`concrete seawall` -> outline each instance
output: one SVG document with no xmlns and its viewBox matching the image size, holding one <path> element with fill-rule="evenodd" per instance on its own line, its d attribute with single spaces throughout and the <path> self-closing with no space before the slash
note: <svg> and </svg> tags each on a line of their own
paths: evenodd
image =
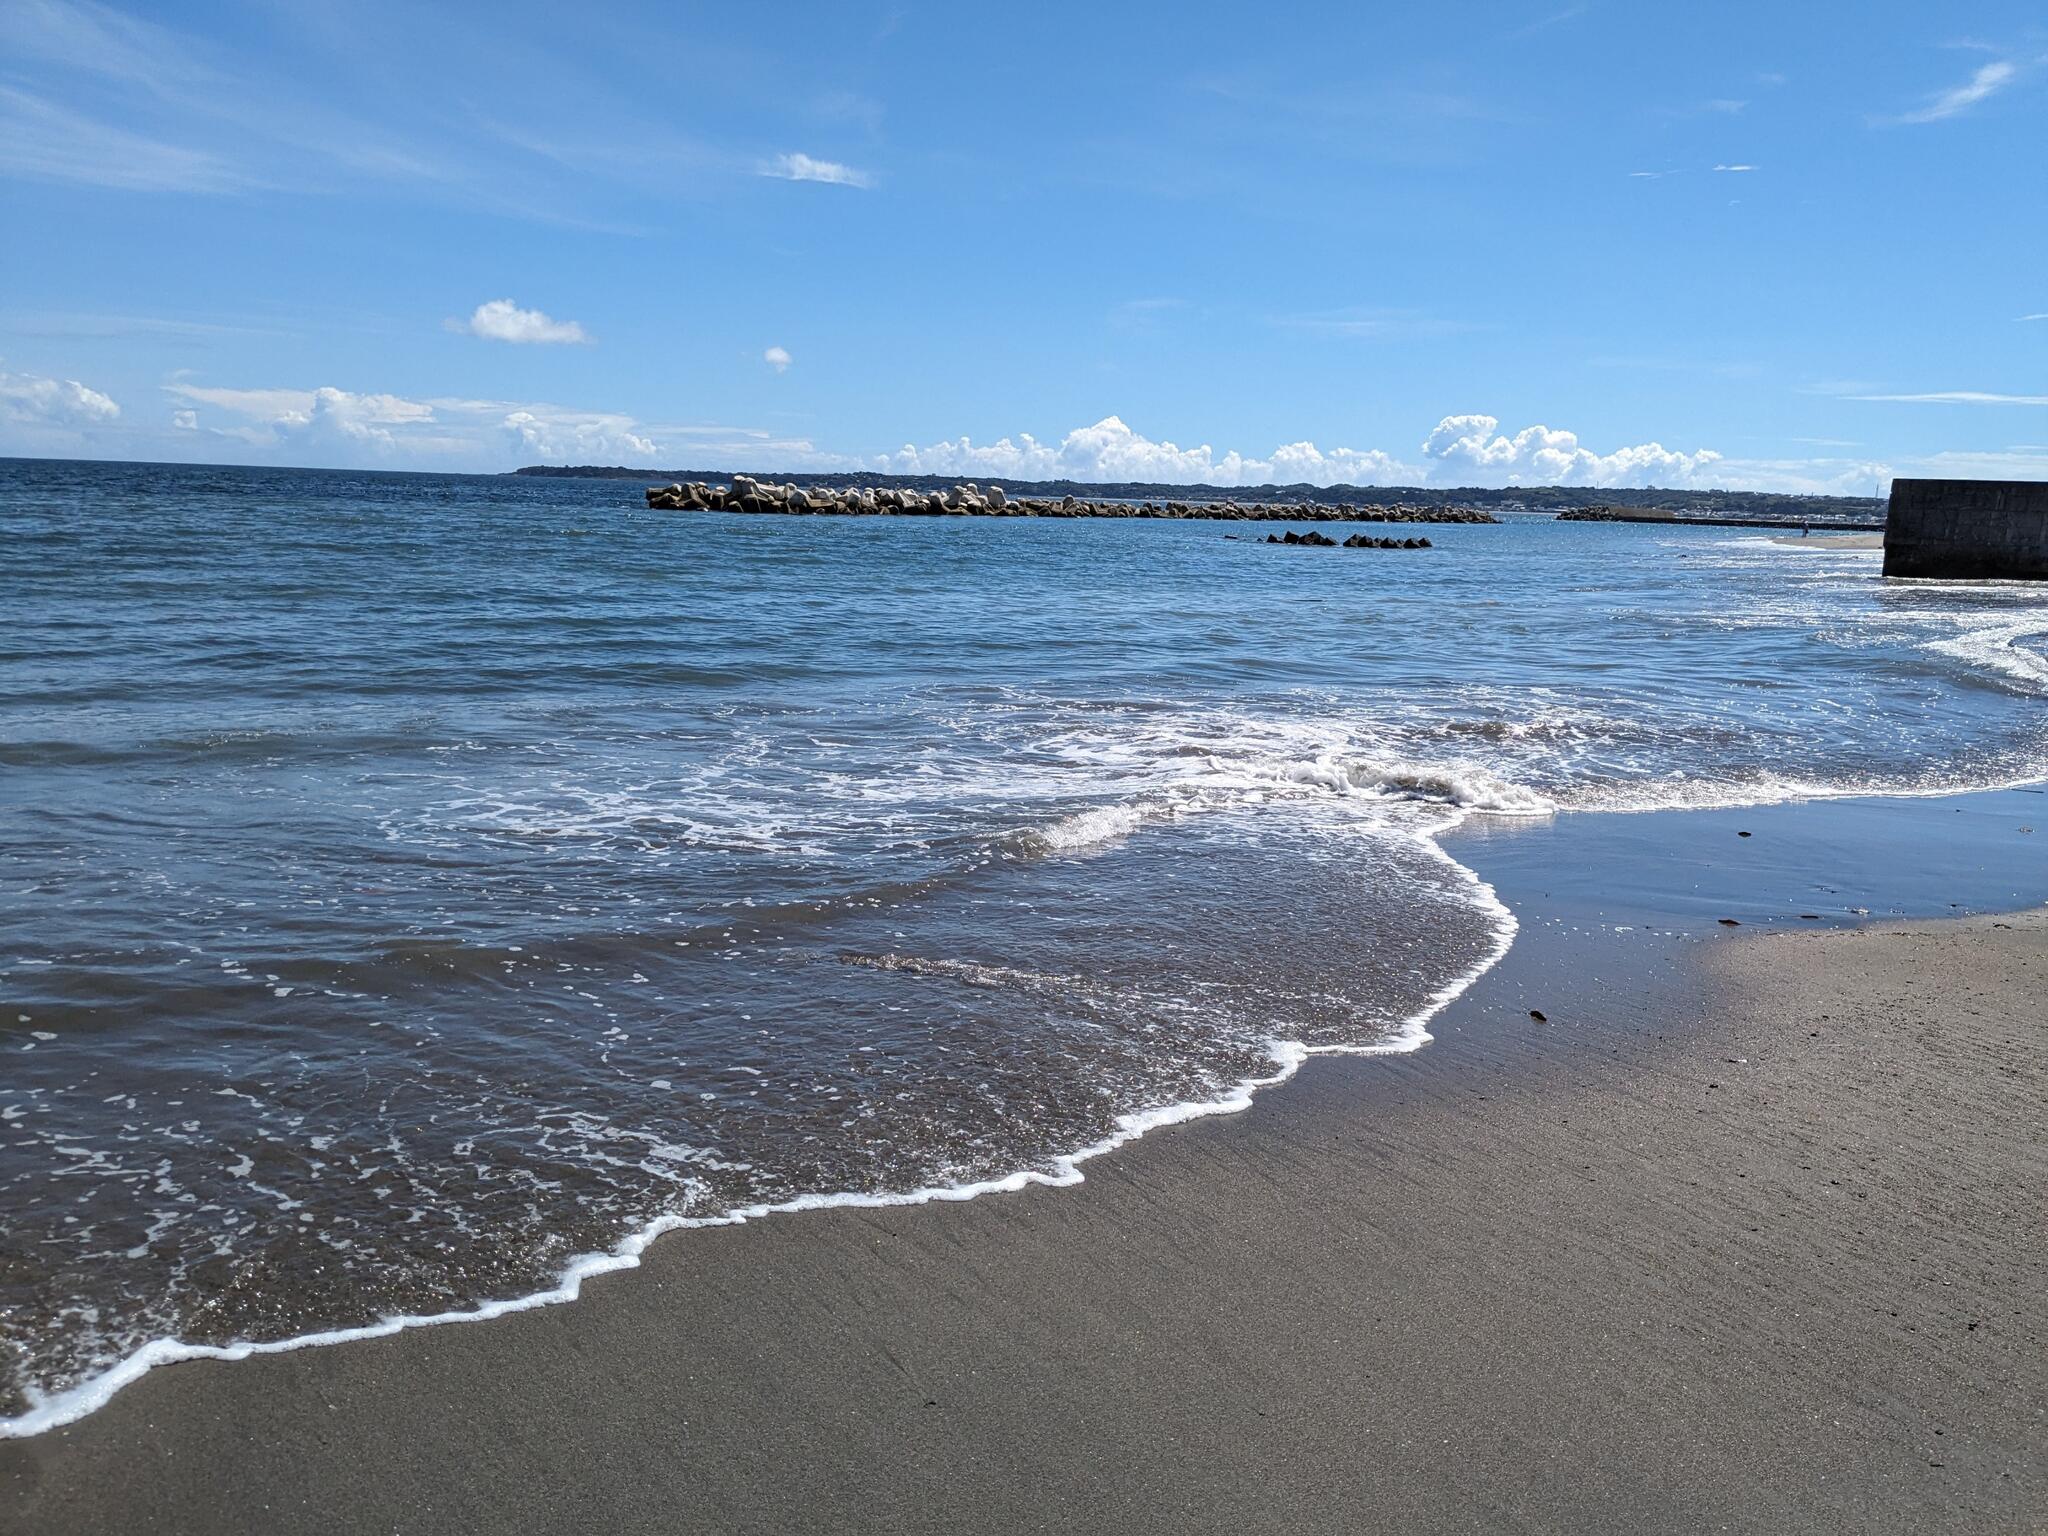
<svg viewBox="0 0 2048 1536">
<path fill-rule="evenodd" d="M 2048 482 L 1898 479 L 1893 482 L 1884 549 L 1884 575 L 1957 579 L 2048 579 Z"/>
</svg>

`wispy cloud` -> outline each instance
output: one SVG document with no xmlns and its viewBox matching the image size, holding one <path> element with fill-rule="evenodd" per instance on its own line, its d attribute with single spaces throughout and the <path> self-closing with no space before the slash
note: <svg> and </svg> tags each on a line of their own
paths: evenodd
<svg viewBox="0 0 2048 1536">
<path fill-rule="evenodd" d="M 1861 394 L 1846 396 L 1852 400 L 1866 402 L 2048 406 L 2048 395 L 2017 395 L 1993 392 L 1958 390 L 1913 393 Z"/>
<path fill-rule="evenodd" d="M 467 321 L 450 319 L 446 324 L 448 328 L 469 333 L 481 338 L 516 344 L 591 344 L 593 339 L 580 323 L 573 321 L 557 321 L 538 309 L 522 309 L 511 299 L 497 299 L 480 304 Z"/>
<path fill-rule="evenodd" d="M 1712 169 L 1718 173 L 1748 173 L 1756 171 L 1758 168 L 1755 164 L 1741 163 L 1715 164 Z"/>
<path fill-rule="evenodd" d="M 2019 323 L 2024 323 L 2048 321 L 2048 312 L 2037 312 L 2016 317 Z"/>
<path fill-rule="evenodd" d="M 1448 334 L 1471 329 L 1467 323 L 1441 319 L 1410 310 L 1355 307 L 1329 311 L 1275 316 L 1272 323 L 1281 328 L 1327 336 L 1363 340 L 1375 340 Z"/>
<path fill-rule="evenodd" d="M 212 338 L 229 336 L 276 337 L 293 333 L 275 324 L 244 324 L 141 315 L 38 311 L 0 312 L 0 334 L 43 339 L 89 340 L 117 340 L 148 336 L 202 343 Z"/>
<path fill-rule="evenodd" d="M 874 186 L 874 177 L 869 173 L 841 163 L 816 158 L 800 152 L 791 152 L 776 156 L 761 167 L 760 175 L 793 181 L 818 183 L 868 189 Z"/>
<path fill-rule="evenodd" d="M 1108 315 L 1109 324 L 1118 330 L 1135 331 L 1155 331 L 1166 318 L 1190 307 L 1188 299 L 1171 296 L 1148 296 L 1123 301 L 1113 306 Z"/>
<path fill-rule="evenodd" d="M 256 184 L 245 173 L 213 154 L 147 138 L 85 116 L 18 89 L 0 85 L 0 174 L 85 184 L 121 190 L 187 192 L 216 194 L 239 192 Z"/>
<path fill-rule="evenodd" d="M 762 356 L 763 362 L 778 374 L 785 372 L 791 366 L 793 359 L 789 351 L 778 345 L 767 347 Z"/>
<path fill-rule="evenodd" d="M 1590 4 L 1576 4 L 1537 19 L 1520 27 L 1511 30 L 1504 35 L 1511 39 L 1525 38 L 1585 15 L 1591 9 Z"/>
<path fill-rule="evenodd" d="M 1889 121 L 1900 124 L 1925 124 L 1952 118 L 1965 112 L 2009 86 L 2020 75 L 2019 67 L 2009 60 L 2000 59 L 1981 66 L 1964 83 L 1936 93 L 1920 108 L 1892 117 Z"/>
<path fill-rule="evenodd" d="M 205 83 L 215 78 L 184 38 L 171 30 L 89 0 L 12 0 L 3 7 L 11 50 L 20 56 L 135 84 L 162 95 L 175 86 Z"/>
</svg>

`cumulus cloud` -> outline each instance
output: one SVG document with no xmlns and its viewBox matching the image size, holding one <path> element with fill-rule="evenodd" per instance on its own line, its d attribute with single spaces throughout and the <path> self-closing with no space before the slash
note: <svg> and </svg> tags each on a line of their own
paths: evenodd
<svg viewBox="0 0 2048 1536">
<path fill-rule="evenodd" d="M 605 463 L 621 458 L 652 459 L 659 451 L 654 441 L 639 432 L 631 418 L 623 415 L 566 411 L 549 406 L 515 408 L 504 415 L 500 427 L 526 456 L 546 462 L 579 463 Z"/>
<path fill-rule="evenodd" d="M 1920 108 L 1900 115 L 1891 120 L 1903 124 L 1924 124 L 1958 116 L 2011 84 L 2020 71 L 2011 61 L 1999 60 L 1980 66 L 1966 82 L 1935 94 Z"/>
<path fill-rule="evenodd" d="M 1206 444 L 1187 448 L 1147 438 L 1113 415 L 1049 444 L 1027 434 L 978 445 L 966 437 L 925 447 L 909 446 L 873 461 L 874 467 L 893 473 L 1090 481 L 1141 481 L 1235 486 L 1265 484 L 1570 484 L 1595 486 L 1704 485 L 1722 456 L 1711 450 L 1675 452 L 1653 443 L 1598 453 L 1581 446 L 1575 434 L 1538 425 L 1504 436 L 1495 417 L 1472 414 L 1445 417 L 1422 445 L 1420 462 L 1408 462 L 1382 449 L 1320 448 L 1309 440 L 1281 445 L 1262 457 L 1218 451 Z"/>
<path fill-rule="evenodd" d="M 610 462 L 651 459 L 662 452 L 652 432 L 624 413 L 576 410 L 548 404 L 455 398 L 414 399 L 387 393 L 358 393 L 335 388 L 225 388 L 178 382 L 165 387 L 184 406 L 174 414 L 174 426 L 238 439 L 256 446 L 288 448 L 308 455 L 357 462 L 467 460 L 498 465 L 513 457 L 523 462 Z M 224 426 L 200 421 L 200 406 L 228 419 Z"/>
<path fill-rule="evenodd" d="M 538 309 L 522 309 L 511 299 L 497 299 L 480 304 L 467 321 L 449 321 L 450 328 L 467 332 L 481 338 L 517 344 L 588 344 L 593 340 L 579 323 L 572 321 L 557 321 Z"/>
<path fill-rule="evenodd" d="M 1696 484 L 1723 456 L 1705 448 L 1693 453 L 1674 452 L 1654 443 L 1620 448 L 1603 455 L 1581 446 L 1575 433 L 1540 425 L 1525 427 L 1510 437 L 1500 433 L 1497 417 L 1470 414 L 1445 417 L 1421 446 L 1425 458 L 1456 475 L 1464 472 L 1477 483 L 1627 486 Z"/>
<path fill-rule="evenodd" d="M 810 442 L 746 428 L 647 424 L 625 413 L 576 409 L 545 403 L 437 397 L 424 399 L 335 388 L 229 388 L 180 381 L 166 386 L 182 430 L 228 436 L 296 463 L 435 464 L 451 467 L 503 468 L 519 463 L 635 463 L 655 468 L 799 473 L 866 468 L 895 473 L 990 480 L 1137 481 L 1234 487 L 1265 484 L 1694 486 L 1765 487 L 1799 480 L 1791 464 L 1731 462 L 1712 450 L 1673 452 L 1654 442 L 1600 453 L 1581 445 L 1575 433 L 1538 425 L 1505 435 L 1492 415 L 1445 416 L 1412 457 L 1375 448 L 1321 447 L 1306 439 L 1282 444 L 1259 456 L 1150 438 L 1113 414 L 1049 442 L 1024 433 L 979 444 L 967 436 L 866 458 L 825 451 Z M 1815 460 L 1811 473 L 1851 484 L 1868 478 L 1868 465 Z"/>
<path fill-rule="evenodd" d="M 1183 448 L 1170 441 L 1156 441 L 1139 434 L 1117 416 L 1068 432 L 1056 445 L 1025 434 L 978 446 L 966 437 L 921 448 L 909 445 L 875 462 L 888 473 L 1005 476 L 1025 480 L 1138 481 L 1240 485 L 1274 482 L 1368 483 L 1417 473 L 1382 451 L 1322 450 L 1307 441 L 1282 446 L 1265 458 L 1249 458 L 1234 451 L 1219 454 L 1208 444 Z"/>
<path fill-rule="evenodd" d="M 431 405 L 392 394 L 355 393 L 332 387 L 311 389 L 228 389 L 177 383 L 166 387 L 175 398 L 224 410 L 238 420 L 237 428 L 226 433 L 249 441 L 330 440 L 390 450 L 399 446 L 401 431 L 433 423 L 434 411 Z M 187 407 L 173 423 L 187 430 L 199 430 L 198 412 Z"/>
<path fill-rule="evenodd" d="M 793 360 L 791 354 L 782 346 L 772 346 L 763 351 L 763 361 L 777 373 L 786 372 Z"/>
<path fill-rule="evenodd" d="M 760 175 L 794 181 L 811 182 L 867 189 L 875 184 L 871 174 L 841 163 L 815 158 L 798 151 L 776 156 L 761 167 Z"/>
<path fill-rule="evenodd" d="M 0 372 L 0 421 L 32 427 L 75 429 L 109 424 L 120 416 L 120 407 L 112 398 L 75 380 L 57 379 L 40 375 Z"/>
</svg>

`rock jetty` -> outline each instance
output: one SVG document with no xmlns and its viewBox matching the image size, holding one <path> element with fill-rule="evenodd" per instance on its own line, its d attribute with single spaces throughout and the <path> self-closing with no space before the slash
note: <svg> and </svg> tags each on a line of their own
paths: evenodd
<svg viewBox="0 0 2048 1536">
<path fill-rule="evenodd" d="M 1073 518 L 1128 518 L 1407 523 L 1494 523 L 1499 520 L 1487 511 L 1451 506 L 1413 507 L 1351 504 L 1115 501 L 1074 498 L 1012 498 L 999 486 L 958 485 L 943 491 L 866 488 L 801 487 L 734 475 L 728 486 L 693 481 L 646 489 L 647 506 L 657 510 L 799 515 L 999 516 Z"/>
<path fill-rule="evenodd" d="M 1344 540 L 1340 546 L 1337 541 L 1315 530 L 1300 534 L 1290 530 L 1284 536 L 1268 533 L 1265 543 L 1287 546 L 1356 549 L 1425 549 L 1434 547 L 1427 537 L 1394 538 L 1355 534 Z"/>
</svg>

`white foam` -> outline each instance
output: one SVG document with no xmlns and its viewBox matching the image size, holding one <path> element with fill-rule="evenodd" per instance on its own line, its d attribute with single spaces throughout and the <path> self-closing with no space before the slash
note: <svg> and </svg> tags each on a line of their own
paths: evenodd
<svg viewBox="0 0 2048 1536">
<path fill-rule="evenodd" d="M 1282 771 L 1288 779 L 1345 793 L 1358 792 L 1439 802 L 1463 809 L 1515 815 L 1549 815 L 1558 808 L 1555 802 L 1535 790 L 1510 782 L 1475 766 L 1361 761 L 1351 761 L 1329 754 L 1309 762 L 1288 764 Z"/>
<path fill-rule="evenodd" d="M 2048 625 L 2038 613 L 2020 620 L 1973 625 L 1956 637 L 1928 642 L 1925 649 L 1948 655 L 2025 682 L 2048 685 L 2048 656 L 2020 643 L 2024 640 L 2048 640 Z"/>
<path fill-rule="evenodd" d="M 832 1192 L 737 1207 L 715 1216 L 661 1216 L 631 1233 L 611 1250 L 573 1257 L 554 1286 L 542 1291 L 461 1310 L 387 1317 L 372 1324 L 318 1331 L 277 1340 L 211 1346 L 164 1338 L 148 1342 L 105 1371 L 61 1393 L 43 1396 L 30 1392 L 30 1407 L 21 1415 L 0 1419 L 0 1438 L 27 1438 L 80 1420 L 104 1406 L 114 1395 L 158 1366 L 193 1360 L 233 1360 L 390 1336 L 409 1329 L 479 1321 L 574 1301 L 589 1278 L 637 1267 L 648 1247 L 659 1237 L 681 1229 L 733 1225 L 807 1210 L 889 1208 L 1015 1192 L 1034 1186 L 1065 1188 L 1085 1181 L 1080 1166 L 1162 1127 L 1248 1110 L 1258 1089 L 1287 1081 L 1314 1055 L 1398 1055 L 1419 1049 L 1433 1039 L 1426 1025 L 1506 955 L 1519 928 L 1516 918 L 1486 881 L 1446 853 L 1435 839 L 1465 819 L 1460 810 L 1414 834 L 1466 886 L 1475 906 L 1494 919 L 1494 940 L 1484 958 L 1436 991 L 1387 1038 L 1365 1043 L 1314 1046 L 1283 1038 L 1268 1042 L 1275 1068 L 1270 1074 L 1242 1079 L 1213 1099 L 1175 1103 L 1119 1114 L 1108 1137 L 1052 1160 L 1050 1168 L 1021 1169 L 992 1179 L 892 1193 Z"/>
<path fill-rule="evenodd" d="M 1313 1055 L 1406 1053 L 1429 1042 L 1428 1023 L 1508 952 L 1517 921 L 1485 881 L 1447 854 L 1435 839 L 1474 812 L 1538 817 L 1560 809 L 1621 811 L 1738 806 L 1846 796 L 1913 797 L 2048 782 L 2048 765 L 2019 767 L 1970 782 L 1862 783 L 1785 773 L 1732 782 L 1676 775 L 1613 780 L 1592 791 L 1552 797 L 1470 761 L 1414 761 L 1414 722 L 1289 718 L 1164 712 L 1116 717 L 1117 731 L 1083 728 L 1040 744 L 1056 766 L 1023 783 L 1014 761 L 961 767 L 944 786 L 956 803 L 980 796 L 1071 801 L 1080 785 L 1099 793 L 1105 776 L 1130 791 L 1130 798 L 1069 813 L 1031 835 L 1059 854 L 1106 847 L 1140 830 L 1148 818 L 1322 791 L 1365 806 L 1405 803 L 1442 809 L 1435 824 L 1416 830 L 1390 811 L 1377 813 L 1392 832 L 1414 834 L 1467 885 L 1474 905 L 1494 919 L 1495 942 L 1482 960 L 1434 994 L 1390 1036 L 1367 1043 L 1316 1047 L 1283 1038 L 1270 1041 L 1273 1071 L 1237 1082 L 1214 1097 L 1124 1113 L 1102 1140 L 1050 1162 L 982 1181 L 888 1194 L 825 1193 L 698 1217 L 664 1216 L 641 1227 L 608 1251 L 577 1256 L 547 1290 L 466 1310 L 406 1315 L 273 1341 L 207 1345 L 158 1338 L 68 1391 L 33 1400 L 26 1413 L 0 1421 L 0 1438 L 33 1435 L 83 1418 L 157 1365 L 196 1359 L 227 1360 L 391 1335 L 406 1329 L 480 1320 L 576 1300 L 586 1278 L 635 1267 L 653 1240 L 679 1228 L 726 1225 L 806 1210 L 901 1206 L 1082 1182 L 1082 1165 L 1158 1128 L 1248 1108 L 1258 1089 L 1287 1080 Z M 470 803 L 473 820 L 531 835 L 591 836 L 645 824 L 658 836 L 698 836 L 732 845 L 772 846 L 783 830 L 777 823 L 701 826 L 674 813 L 686 795 L 637 786 L 614 799 L 595 794 L 570 807 Z M 2021 618 L 1929 611 L 1883 615 L 1893 623 L 1958 623 L 1961 633 L 1919 644 L 2031 688 L 2048 682 L 2048 658 L 2023 642 L 2048 633 L 2038 607 Z M 1508 743 L 1601 737 L 1599 717 L 1483 721 L 1474 729 Z M 873 802 L 910 801 L 933 792 L 927 773 L 924 783 L 863 783 L 842 816 L 871 815 Z M 1822 623 L 1833 616 L 1803 607 L 1765 617 Z M 1757 623 L 1755 615 L 1715 615 L 1708 623 Z M 1545 779 L 1573 777 L 1546 767 Z"/>
<path fill-rule="evenodd" d="M 1032 835 L 1048 849 L 1055 852 L 1070 853 L 1119 841 L 1133 833 L 1144 823 L 1144 814 L 1137 806 L 1126 803 L 1102 806 L 1068 816 Z"/>
</svg>

